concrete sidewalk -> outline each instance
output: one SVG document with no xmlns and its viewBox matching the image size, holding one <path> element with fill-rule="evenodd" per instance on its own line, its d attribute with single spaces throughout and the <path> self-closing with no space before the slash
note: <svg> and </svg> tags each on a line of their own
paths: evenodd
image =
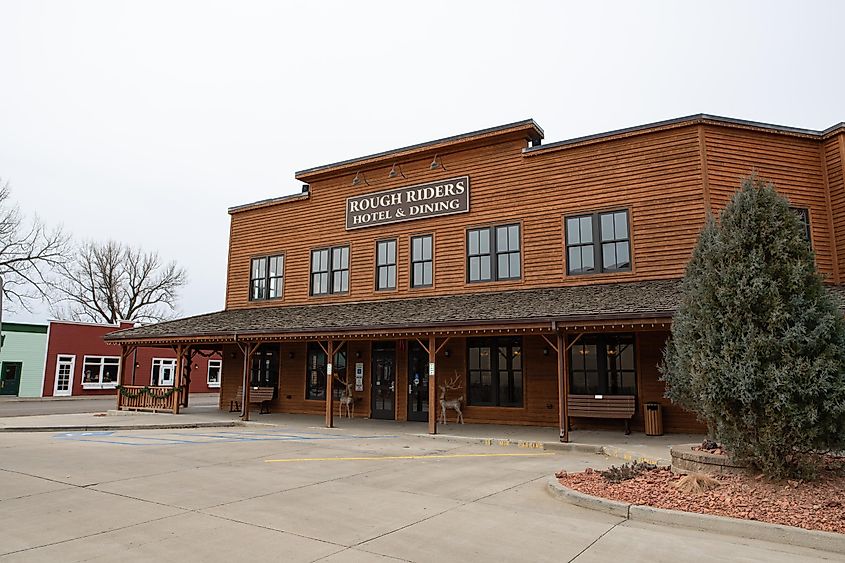
<svg viewBox="0 0 845 563">
<path fill-rule="evenodd" d="M 426 423 L 365 419 L 361 418 L 351 419 L 337 417 L 332 432 L 345 432 L 373 435 L 399 435 L 455 442 L 493 446 L 512 446 L 559 451 L 563 450 L 603 454 L 626 461 L 641 459 L 662 465 L 670 463 L 669 447 L 678 444 L 700 442 L 704 437 L 699 435 L 675 434 L 652 437 L 637 432 L 627 436 L 621 431 L 571 431 L 571 443 L 560 444 L 557 428 L 480 424 L 458 424 L 438 425 L 438 435 L 428 435 Z M 237 413 L 230 413 L 206 406 L 195 406 L 187 409 L 180 415 L 121 412 L 108 411 L 113 414 L 104 416 L 100 413 L 13 417 L 0 417 L 0 432 L 120 430 L 163 428 L 223 427 L 245 424 L 251 426 L 269 426 L 292 430 L 324 430 L 324 416 L 293 414 L 252 414 L 250 423 L 242 423 Z"/>
</svg>

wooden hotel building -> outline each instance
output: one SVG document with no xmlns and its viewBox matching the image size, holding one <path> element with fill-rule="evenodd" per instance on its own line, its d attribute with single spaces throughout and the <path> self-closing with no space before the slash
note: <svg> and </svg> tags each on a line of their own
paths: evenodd
<svg viewBox="0 0 845 563">
<path fill-rule="evenodd" d="M 106 340 L 123 346 L 125 355 L 135 346 L 172 346 L 186 357 L 194 349 L 218 349 L 224 354 L 220 408 L 243 405 L 261 401 L 272 412 L 325 414 L 330 426 L 340 400 L 351 394 L 355 417 L 426 422 L 435 433 L 440 398 L 461 399 L 464 421 L 560 427 L 563 441 L 570 425 L 622 427 L 621 418 L 642 429 L 646 403 L 661 403 L 666 432 L 701 431 L 694 416 L 666 401 L 658 367 L 676 306 L 684 269 L 708 212 L 718 213 L 750 172 L 772 181 L 805 221 L 818 266 L 836 296 L 845 275 L 845 124 L 817 131 L 697 115 L 543 145 L 543 129 L 529 120 L 300 171 L 301 193 L 232 207 L 225 310 L 113 333 Z"/>
</svg>

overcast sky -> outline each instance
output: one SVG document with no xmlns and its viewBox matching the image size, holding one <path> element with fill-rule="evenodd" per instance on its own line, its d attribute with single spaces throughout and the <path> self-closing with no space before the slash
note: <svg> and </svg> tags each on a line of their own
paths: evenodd
<svg viewBox="0 0 845 563">
<path fill-rule="evenodd" d="M 295 170 L 532 117 L 545 129 L 547 142 L 701 112 L 819 130 L 845 120 L 845 74 L 843 70 L 845 1 L 621 2 L 350 2 L 70 1 L 0 0 L 0 177 L 11 181 L 13 196 L 27 213 L 36 213 L 50 224 L 60 223 L 78 239 L 117 239 L 155 251 L 186 266 L 190 278 L 179 307 L 184 316 L 223 308 L 229 221 L 227 207 L 299 191 Z M 49 314 L 44 306 L 32 314 L 16 312 L 12 319 L 43 322 Z"/>
</svg>

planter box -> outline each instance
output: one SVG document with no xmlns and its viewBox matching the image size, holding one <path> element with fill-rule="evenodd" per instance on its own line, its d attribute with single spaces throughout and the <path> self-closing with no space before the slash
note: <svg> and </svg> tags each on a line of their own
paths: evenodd
<svg viewBox="0 0 845 563">
<path fill-rule="evenodd" d="M 695 451 L 691 449 L 698 444 L 687 444 L 672 447 L 670 451 L 672 460 L 671 470 L 675 473 L 684 474 L 692 472 L 697 472 L 715 475 L 728 474 L 746 474 L 750 472 L 746 466 L 736 463 L 724 455 L 717 455 L 704 451 Z"/>
</svg>

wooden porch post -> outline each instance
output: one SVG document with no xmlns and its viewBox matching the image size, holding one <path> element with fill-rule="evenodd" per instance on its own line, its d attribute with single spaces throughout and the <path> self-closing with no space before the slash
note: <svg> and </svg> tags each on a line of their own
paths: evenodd
<svg viewBox="0 0 845 563">
<path fill-rule="evenodd" d="M 326 400 L 325 425 L 328 429 L 333 427 L 333 372 L 334 368 L 333 364 L 334 354 L 334 347 L 333 340 L 329 340 L 326 351 L 327 355 L 326 382 Z"/>
<path fill-rule="evenodd" d="M 178 389 L 181 385 L 183 364 L 184 360 L 184 348 L 181 344 L 177 346 L 176 354 L 177 354 L 176 368 L 173 381 L 173 413 L 178 415 L 180 404 L 180 393 Z"/>
<path fill-rule="evenodd" d="M 437 434 L 436 403 L 436 379 L 435 375 L 436 367 L 435 363 L 436 353 L 435 337 L 430 334 L 428 346 L 429 359 L 428 392 L 428 434 Z"/>
<path fill-rule="evenodd" d="M 250 380 L 249 376 L 250 368 L 250 362 L 254 352 L 257 348 L 258 344 L 253 345 L 248 343 L 244 344 L 238 344 L 244 356 L 243 378 L 242 387 L 242 413 L 241 418 L 245 421 L 249 421 L 249 410 Z"/>
<path fill-rule="evenodd" d="M 117 380 L 117 385 L 118 387 L 116 397 L 116 409 L 120 411 L 121 403 L 121 392 L 119 387 L 123 385 L 124 378 L 123 373 L 125 369 L 125 361 L 128 355 L 127 351 L 127 347 L 125 344 L 121 344 L 121 359 L 122 359 L 119 370 Z"/>
<path fill-rule="evenodd" d="M 568 405 L 569 385 L 567 374 L 567 361 L 568 349 L 565 343 L 565 335 L 561 330 L 557 330 L 557 349 L 558 359 L 557 363 L 558 375 L 559 407 L 560 442 L 569 443 Z"/>
</svg>

